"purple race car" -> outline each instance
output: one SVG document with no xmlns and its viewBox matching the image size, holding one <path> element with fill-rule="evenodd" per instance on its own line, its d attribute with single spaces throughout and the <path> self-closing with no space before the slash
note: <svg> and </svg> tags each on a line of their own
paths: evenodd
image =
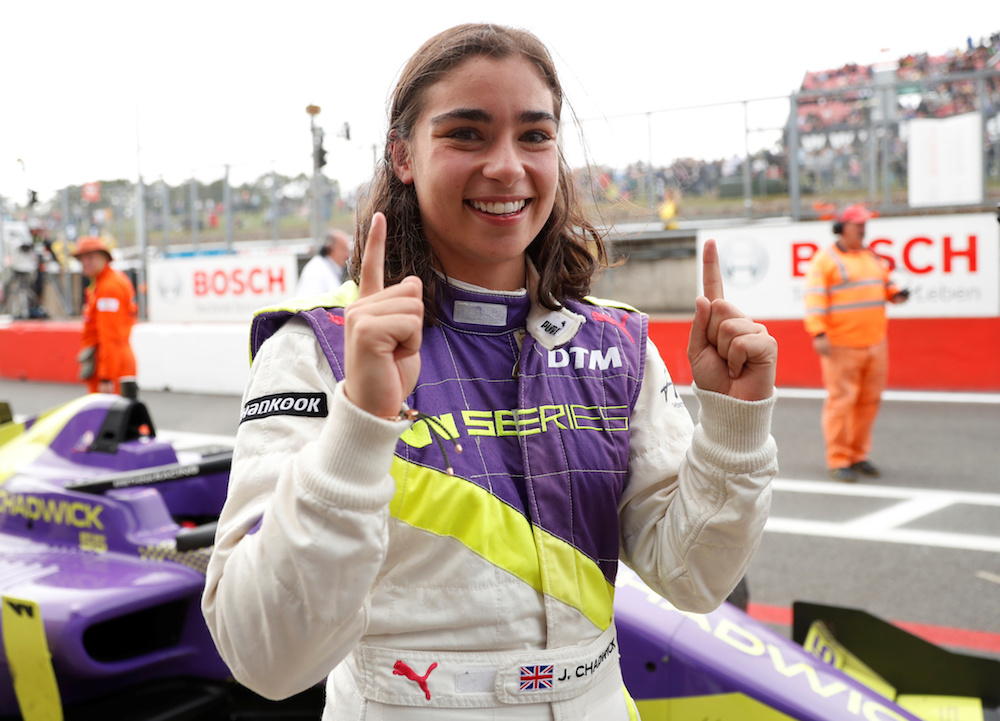
<svg viewBox="0 0 1000 721">
<path fill-rule="evenodd" d="M 0 403 L 0 583 L 3 653 L 0 657 L 0 720 L 49 721 L 183 721 L 319 718 L 323 697 L 320 686 L 281 703 L 264 700 L 235 683 L 215 650 L 200 612 L 200 599 L 217 516 L 224 502 L 232 450 L 221 447 L 181 450 L 158 437 L 145 405 L 137 400 L 95 393 L 18 423 Z M 863 613 L 839 608 L 796 603 L 794 642 L 757 622 L 729 602 L 708 615 L 679 613 L 623 566 L 619 573 L 616 614 L 624 677 L 645 721 L 678 719 L 842 721 L 1000 720 L 1000 662 L 952 654 Z"/>
</svg>

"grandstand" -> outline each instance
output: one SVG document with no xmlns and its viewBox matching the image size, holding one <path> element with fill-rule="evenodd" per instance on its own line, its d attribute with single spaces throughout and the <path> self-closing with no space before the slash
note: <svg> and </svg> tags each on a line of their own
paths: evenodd
<svg viewBox="0 0 1000 721">
<path fill-rule="evenodd" d="M 961 47 L 936 56 L 923 51 L 869 64 L 851 62 L 839 67 L 806 71 L 798 89 L 792 94 L 783 128 L 775 128 L 773 145 L 753 150 L 746 156 L 735 155 L 727 158 L 677 158 L 667 167 L 656 167 L 639 161 L 624 168 L 601 167 L 589 186 L 595 197 L 608 201 L 643 198 L 652 207 L 668 185 L 678 188 L 684 197 L 683 218 L 791 214 L 798 217 L 810 216 L 819 204 L 863 201 L 879 205 L 883 211 L 902 210 L 907 205 L 909 120 L 924 118 L 947 119 L 978 110 L 982 111 L 984 188 L 987 199 L 996 195 L 1000 182 L 1000 30 L 976 43 L 968 38 Z M 651 187 L 644 191 L 642 179 Z"/>
<path fill-rule="evenodd" d="M 912 53 L 882 65 L 891 67 L 893 81 L 897 88 L 898 99 L 895 110 L 899 118 L 929 117 L 942 118 L 976 109 L 977 89 L 974 73 L 997 67 L 1000 62 L 1000 32 L 994 32 L 989 39 L 982 39 L 977 46 L 968 40 L 966 49 L 959 49 L 933 57 L 926 52 Z M 839 68 L 806 72 L 798 94 L 797 121 L 800 134 L 826 133 L 867 127 L 869 100 L 873 95 L 872 87 L 879 64 L 862 65 L 850 63 Z M 995 75 L 986 79 L 986 93 L 993 115 L 1000 100 L 1000 78 Z M 884 83 L 889 79 L 880 77 L 879 81 Z"/>
</svg>

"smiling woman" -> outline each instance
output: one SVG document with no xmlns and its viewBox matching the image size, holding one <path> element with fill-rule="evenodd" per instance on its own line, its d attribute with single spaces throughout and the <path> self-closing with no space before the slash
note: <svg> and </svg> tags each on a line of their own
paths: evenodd
<svg viewBox="0 0 1000 721">
<path fill-rule="evenodd" d="M 409 274 L 421 277 L 427 320 L 436 323 L 437 294 L 435 288 L 440 274 L 476 283 L 475 276 L 461 277 L 474 269 L 463 261 L 460 269 L 453 264 L 463 256 L 484 271 L 473 247 L 464 252 L 448 245 L 456 233 L 480 246 L 480 258 L 501 258 L 519 245 L 538 269 L 541 305 L 555 311 L 558 300 L 568 295 L 582 297 L 589 291 L 592 275 L 605 262 L 604 247 L 594 226 L 577 206 L 575 186 L 558 142 L 564 93 L 547 48 L 530 32 L 496 31 L 498 26 L 459 26 L 465 28 L 489 28 L 488 32 L 444 32 L 428 40 L 405 66 L 393 97 L 384 154 L 360 212 L 352 267 L 353 279 L 358 280 L 364 244 L 374 214 L 384 213 L 394 241 L 386 247 L 386 284 L 397 283 Z M 523 263 L 508 256 L 506 285 L 512 289 L 524 286 Z M 451 262 L 441 262 L 440 253 L 448 254 Z M 496 247 L 484 250 L 481 246 L 496 241 Z M 427 230 L 425 223 L 439 224 Z"/>
<path fill-rule="evenodd" d="M 579 209 L 559 145 L 562 91 L 546 48 L 531 33 L 493 25 L 462 25 L 433 36 L 410 59 L 393 94 L 385 152 L 361 212 L 348 282 L 334 293 L 293 300 L 257 313 L 251 331 L 252 366 L 226 503 L 206 581 L 203 609 L 217 646 L 238 680 L 267 697 L 286 697 L 327 678 L 325 721 L 356 719 L 637 719 L 636 707 L 623 687 L 612 605 L 619 558 L 679 608 L 702 612 L 718 606 L 740 580 L 761 538 L 777 456 L 769 433 L 777 346 L 766 330 L 724 300 L 715 243 L 704 247 L 704 297 L 698 299 L 687 353 L 703 413 L 696 429 L 648 332 L 648 317 L 630 306 L 588 297 L 592 276 L 604 261 L 601 238 Z M 273 404 L 275 398 L 316 400 L 311 404 Z"/>
<path fill-rule="evenodd" d="M 396 138 L 391 145 L 394 172 L 402 183 L 414 186 L 421 212 L 423 229 L 441 271 L 450 278 L 502 290 L 515 290 L 524 286 L 525 268 L 523 255 L 550 216 L 554 201 L 559 169 L 556 120 L 553 96 L 536 67 L 518 56 L 496 60 L 484 57 L 468 60 L 425 91 L 424 109 L 408 138 Z"/>
</svg>

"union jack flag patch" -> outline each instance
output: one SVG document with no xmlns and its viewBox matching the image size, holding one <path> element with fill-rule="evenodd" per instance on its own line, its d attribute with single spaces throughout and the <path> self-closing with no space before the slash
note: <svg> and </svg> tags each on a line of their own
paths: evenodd
<svg viewBox="0 0 1000 721">
<path fill-rule="evenodd" d="M 520 667 L 520 691 L 533 691 L 553 688 L 553 679 L 554 665 L 534 665 Z"/>
</svg>

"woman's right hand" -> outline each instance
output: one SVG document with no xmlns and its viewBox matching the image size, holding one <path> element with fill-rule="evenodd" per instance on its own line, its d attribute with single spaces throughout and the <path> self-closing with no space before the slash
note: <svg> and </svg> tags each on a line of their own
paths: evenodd
<svg viewBox="0 0 1000 721">
<path fill-rule="evenodd" d="M 421 280 L 415 276 L 407 276 L 400 284 L 384 288 L 384 268 L 386 233 L 386 219 L 381 212 L 373 216 L 366 243 L 360 270 L 359 299 L 347 306 L 345 313 L 345 393 L 348 399 L 361 409 L 382 418 L 396 418 L 405 400 L 413 392 L 420 370 L 420 350 L 424 317 L 423 289 Z"/>
</svg>

